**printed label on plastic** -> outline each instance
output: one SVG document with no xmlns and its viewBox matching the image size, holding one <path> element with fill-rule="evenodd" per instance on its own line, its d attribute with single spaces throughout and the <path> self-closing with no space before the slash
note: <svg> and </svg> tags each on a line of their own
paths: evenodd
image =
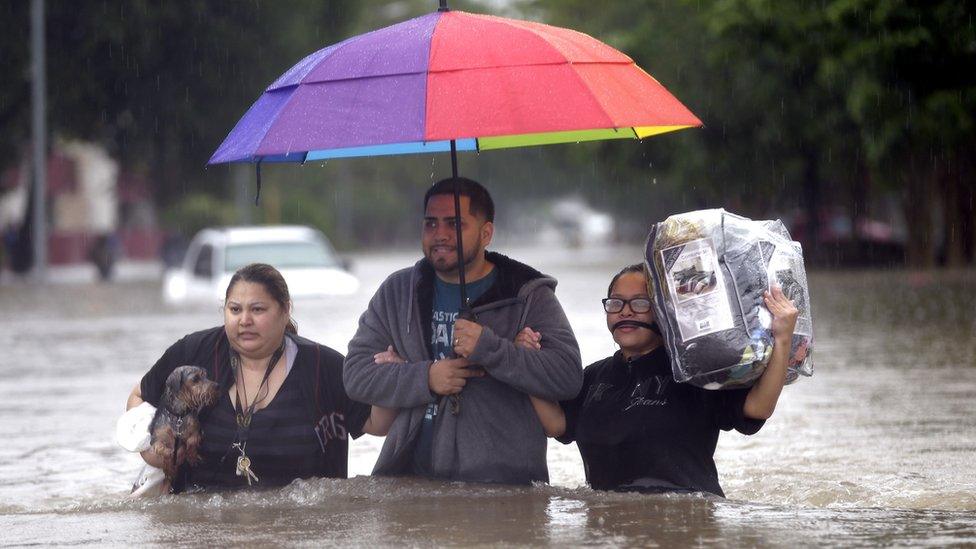
<svg viewBox="0 0 976 549">
<path fill-rule="evenodd" d="M 684 244 L 660 250 L 662 263 L 665 267 L 666 283 L 675 311 L 675 316 L 683 343 L 704 335 L 733 328 L 734 324 L 722 274 L 719 269 L 718 259 L 711 239 L 706 238 L 691 241 Z"/>
<path fill-rule="evenodd" d="M 785 296 L 793 302 L 799 313 L 794 331 L 795 335 L 812 337 L 812 320 L 804 286 L 804 281 L 799 280 L 795 273 L 803 273 L 802 257 L 774 245 L 771 249 L 763 246 L 764 258 L 766 262 L 767 278 L 770 289 L 774 284 L 781 288 Z"/>
</svg>

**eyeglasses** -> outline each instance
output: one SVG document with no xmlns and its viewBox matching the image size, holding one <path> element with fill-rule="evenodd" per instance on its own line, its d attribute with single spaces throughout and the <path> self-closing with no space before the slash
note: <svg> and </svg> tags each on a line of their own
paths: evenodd
<svg viewBox="0 0 976 549">
<path fill-rule="evenodd" d="M 606 298 L 602 300 L 604 308 L 607 313 L 618 313 L 622 311 L 625 305 L 629 305 L 632 312 L 637 313 L 645 313 L 651 311 L 652 301 L 648 298 L 642 297 L 638 297 L 627 300 L 618 298 Z"/>
</svg>

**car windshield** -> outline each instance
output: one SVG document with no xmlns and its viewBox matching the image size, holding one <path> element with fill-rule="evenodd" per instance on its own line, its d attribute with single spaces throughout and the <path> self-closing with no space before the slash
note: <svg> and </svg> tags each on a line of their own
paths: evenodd
<svg viewBox="0 0 976 549">
<path fill-rule="evenodd" d="M 264 242 L 262 243 L 229 245 L 226 249 L 225 264 L 225 272 L 234 272 L 240 268 L 251 263 L 267 263 L 279 269 L 337 267 L 339 262 L 331 250 L 321 243 L 317 242 Z"/>
</svg>

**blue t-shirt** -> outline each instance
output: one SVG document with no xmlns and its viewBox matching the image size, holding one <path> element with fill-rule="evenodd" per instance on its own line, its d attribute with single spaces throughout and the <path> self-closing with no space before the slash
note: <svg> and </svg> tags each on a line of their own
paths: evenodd
<svg viewBox="0 0 976 549">
<path fill-rule="evenodd" d="M 431 340 L 429 344 L 430 353 L 435 361 L 453 357 L 453 326 L 460 309 L 460 284 L 447 283 L 435 276 L 431 326 Z M 437 402 L 428 405 L 426 410 L 414 455 L 414 472 L 419 475 L 432 476 L 432 443 L 435 419 L 439 411 Z M 490 273 L 481 279 L 465 283 L 469 303 L 475 301 L 494 284 L 497 272 L 493 268 Z"/>
</svg>

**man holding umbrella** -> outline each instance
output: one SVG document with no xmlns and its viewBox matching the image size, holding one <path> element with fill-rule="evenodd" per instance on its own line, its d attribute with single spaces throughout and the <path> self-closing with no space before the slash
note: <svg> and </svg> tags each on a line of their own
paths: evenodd
<svg viewBox="0 0 976 549">
<path fill-rule="evenodd" d="M 548 481 L 545 433 L 529 396 L 554 401 L 575 397 L 583 381 L 578 345 L 564 313 L 554 294 L 555 280 L 501 254 L 486 251 L 493 235 L 494 206 L 487 189 L 471 179 L 451 178 L 435 183 L 424 196 L 423 258 L 412 267 L 393 273 L 379 288 L 361 318 L 344 364 L 344 382 L 350 398 L 399 410 L 373 471 L 385 475 L 416 475 L 465 481 L 515 483 Z M 516 346 L 513 339 L 527 325 L 545 335 L 539 351 Z M 456 184 L 459 190 L 464 271 L 459 270 L 454 194 Z M 460 300 L 466 290 L 467 304 Z"/>
<path fill-rule="evenodd" d="M 268 86 L 215 152 L 208 163 L 247 162 L 255 165 L 259 192 L 262 163 L 309 162 L 354 157 L 451 152 L 453 181 L 457 181 L 457 152 L 615 139 L 638 139 L 702 125 L 699 119 L 627 55 L 583 33 L 540 23 L 450 10 L 442 0 L 439 11 L 347 39 L 309 54 Z M 553 292 L 555 281 L 524 265 L 497 254 L 484 254 L 493 234 L 492 213 L 470 190 L 465 193 L 463 211 L 455 194 L 456 213 L 435 212 L 430 205 L 442 206 L 453 183 L 444 183 L 426 197 L 425 259 L 413 267 L 390 275 L 374 297 L 349 348 L 344 377 L 351 397 L 400 410 L 374 472 L 392 474 L 426 474 L 453 479 L 514 482 L 546 480 L 544 431 L 532 413 L 529 395 L 553 401 L 574 396 L 582 382 L 578 347 Z M 450 291 L 437 288 L 457 281 L 462 297 L 468 272 L 478 298 L 470 302 L 475 320 L 451 322 Z M 514 347 L 517 330 L 529 326 L 541 332 L 531 332 L 533 350 Z M 467 261 L 451 262 L 449 251 L 464 241 Z M 452 221 L 460 216 L 468 237 L 448 235 Z M 466 318 L 468 302 L 453 306 Z M 448 321 L 432 329 L 434 318 Z"/>
</svg>

